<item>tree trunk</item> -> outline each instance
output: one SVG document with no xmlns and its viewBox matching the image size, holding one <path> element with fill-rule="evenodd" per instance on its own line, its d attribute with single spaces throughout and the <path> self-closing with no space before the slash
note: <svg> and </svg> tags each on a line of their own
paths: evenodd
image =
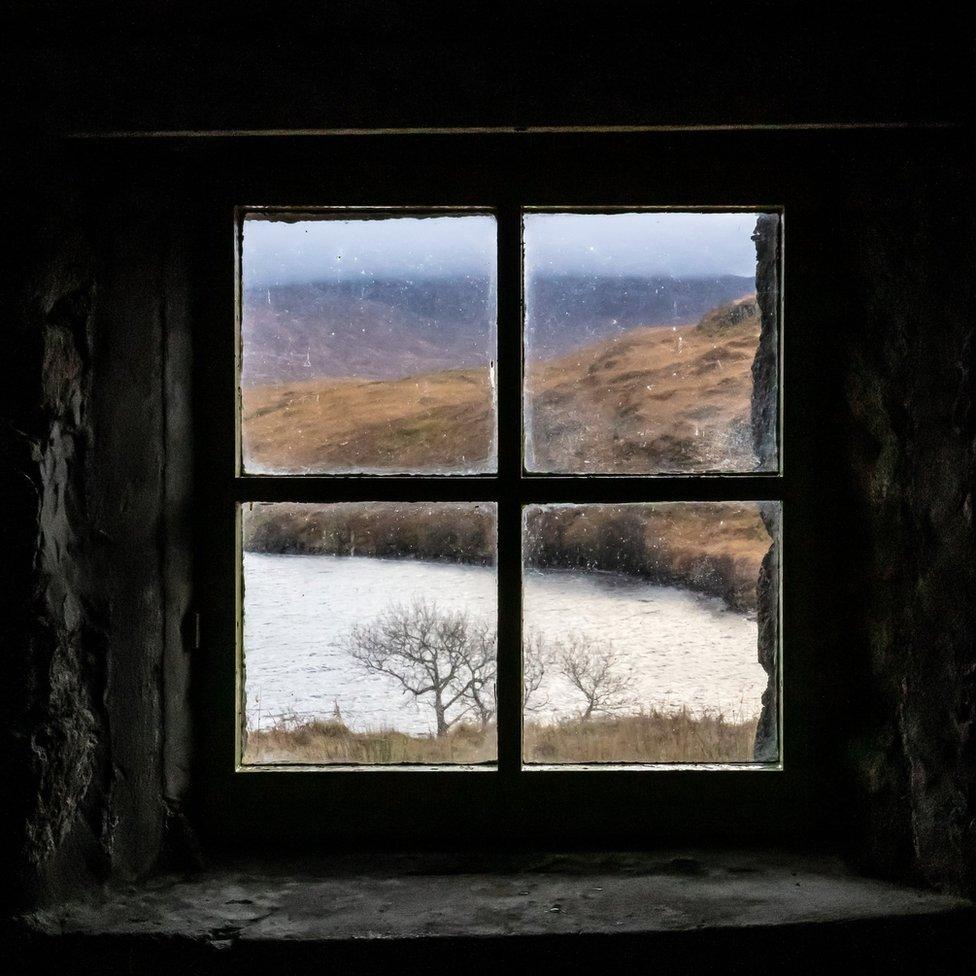
<svg viewBox="0 0 976 976">
<path fill-rule="evenodd" d="M 435 695 L 434 707 L 437 725 L 437 730 L 436 734 L 438 738 L 443 737 L 448 731 L 448 725 L 445 714 L 445 708 L 442 702 L 441 696 L 438 691 Z"/>
</svg>

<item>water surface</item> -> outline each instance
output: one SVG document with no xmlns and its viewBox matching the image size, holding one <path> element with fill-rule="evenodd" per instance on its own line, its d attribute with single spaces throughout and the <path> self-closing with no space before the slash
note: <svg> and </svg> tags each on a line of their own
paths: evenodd
<svg viewBox="0 0 976 976">
<path fill-rule="evenodd" d="M 245 591 L 244 637 L 248 726 L 266 727 L 284 719 L 330 718 L 337 704 L 345 724 L 356 730 L 392 728 L 415 734 L 434 731 L 430 706 L 403 695 L 394 679 L 365 673 L 341 645 L 352 626 L 374 619 L 393 602 L 408 604 L 415 598 L 435 599 L 445 609 L 464 609 L 473 616 L 493 617 L 496 604 L 496 578 L 494 568 L 400 559 L 246 553 L 244 557 Z M 727 718 L 751 718 L 758 714 L 767 676 L 757 662 L 757 627 L 755 615 L 729 611 L 720 600 L 673 587 L 664 587 L 614 574 L 556 570 L 525 572 L 524 623 L 556 640 L 578 631 L 596 640 L 612 640 L 621 666 L 629 676 L 633 697 L 647 708 L 723 711 Z M 579 696 L 562 677 L 548 674 L 538 699 L 547 703 L 534 714 L 537 722 L 575 714 L 581 705 Z"/>
</svg>

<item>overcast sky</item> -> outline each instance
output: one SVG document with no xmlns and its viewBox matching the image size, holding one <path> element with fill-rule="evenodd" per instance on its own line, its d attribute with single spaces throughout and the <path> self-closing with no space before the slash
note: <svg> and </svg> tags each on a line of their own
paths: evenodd
<svg viewBox="0 0 976 976">
<path fill-rule="evenodd" d="M 493 273 L 496 231 L 494 217 L 480 215 L 359 220 L 326 219 L 289 222 L 250 218 L 245 221 L 243 265 L 245 287 L 317 281 L 468 274 L 482 277 Z M 688 277 L 755 274 L 755 246 L 751 240 L 757 217 L 754 213 L 669 213 L 579 214 L 530 214 L 525 217 L 526 270 L 555 274 L 634 275 Z"/>
<path fill-rule="evenodd" d="M 577 214 L 528 214 L 525 218 L 524 242 L 526 270 L 557 274 L 568 272 L 601 275 L 700 277 L 730 274 L 754 276 L 756 266 L 755 244 L 751 239 L 757 220 L 756 213 L 669 213 Z"/>
</svg>

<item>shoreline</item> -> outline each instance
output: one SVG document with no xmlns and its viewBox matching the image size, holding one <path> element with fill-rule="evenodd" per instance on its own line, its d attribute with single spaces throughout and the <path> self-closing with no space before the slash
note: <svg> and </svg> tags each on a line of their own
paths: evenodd
<svg viewBox="0 0 976 976">
<path fill-rule="evenodd" d="M 653 505 L 536 506 L 526 509 L 523 555 L 526 568 L 607 572 L 662 586 L 674 586 L 722 599 L 731 610 L 756 611 L 760 564 L 772 543 L 755 503 L 661 503 Z M 298 503 L 255 503 L 244 511 L 244 551 L 283 554 L 398 558 L 467 565 L 491 566 L 495 559 L 495 513 L 491 506 L 468 503 L 343 503 L 332 505 L 305 505 Z"/>
<path fill-rule="evenodd" d="M 261 555 L 318 557 L 322 556 L 339 559 L 367 559 L 385 562 L 409 562 L 451 566 L 461 565 L 487 569 L 495 566 L 494 561 L 468 560 L 453 560 L 446 557 L 435 558 L 413 554 L 391 555 L 376 555 L 314 551 L 284 551 L 261 549 L 244 549 L 245 554 Z M 693 587 L 677 580 L 668 581 L 636 573 L 629 573 L 616 569 L 586 567 L 585 574 L 619 578 L 637 585 L 642 584 L 690 592 L 707 599 L 722 600 L 724 610 L 754 616 L 757 608 L 731 605 L 728 600 L 720 594 Z M 531 563 L 526 566 L 525 570 L 543 573 L 570 573 L 579 574 L 585 572 L 581 566 L 573 565 Z"/>
</svg>

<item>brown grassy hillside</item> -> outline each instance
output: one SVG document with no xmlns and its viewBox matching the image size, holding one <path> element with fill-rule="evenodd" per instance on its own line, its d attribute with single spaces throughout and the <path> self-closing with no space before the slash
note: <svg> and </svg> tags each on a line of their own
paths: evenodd
<svg viewBox="0 0 976 976">
<path fill-rule="evenodd" d="M 575 567 L 623 573 L 720 597 L 737 609 L 754 609 L 759 565 L 771 542 L 756 504 L 743 501 L 638 505 L 533 506 L 526 510 L 525 561 L 530 567 Z M 367 503 L 324 505 L 292 503 L 252 503 L 244 512 L 244 547 L 259 552 L 418 558 L 490 565 L 495 559 L 495 516 L 489 506 L 457 503 Z"/>
<path fill-rule="evenodd" d="M 724 599 L 729 606 L 738 609 L 756 608 L 759 567 L 771 541 L 756 503 L 736 502 L 700 502 L 696 503 L 660 503 L 649 506 L 622 505 L 540 506 L 528 509 L 526 519 L 525 560 L 531 566 L 598 569 L 642 577 L 663 584 L 678 585 Z"/>
<path fill-rule="evenodd" d="M 755 466 L 750 434 L 751 367 L 759 336 L 759 317 L 753 296 L 749 296 L 707 313 L 698 325 L 636 328 L 551 361 L 526 363 L 528 462 L 536 470 L 626 473 L 665 471 L 750 470 Z M 395 471 L 484 470 L 493 454 L 492 393 L 488 370 L 467 369 L 428 373 L 396 380 L 321 379 L 243 389 L 243 446 L 247 470 L 284 472 L 380 470 Z"/>
<path fill-rule="evenodd" d="M 287 503 L 252 503 L 244 507 L 243 542 L 247 551 L 294 554 L 351 555 L 386 558 L 405 557 L 486 565 L 495 562 L 495 514 L 492 506 L 475 503 L 371 502 L 328 504 Z"/>
<path fill-rule="evenodd" d="M 394 380 L 324 379 L 244 389 L 242 436 L 246 470 L 280 472 L 389 470 L 398 471 L 435 471 L 440 468 L 484 470 L 493 454 L 492 393 L 487 369 L 451 370 Z"/>
<path fill-rule="evenodd" d="M 753 295 L 709 312 L 698 325 L 631 329 L 608 341 L 586 347 L 552 361 L 526 365 L 527 423 L 530 436 L 526 451 L 528 467 L 535 470 L 626 473 L 722 470 L 751 470 L 755 465 L 750 428 L 751 368 L 759 339 L 760 320 Z"/>
<path fill-rule="evenodd" d="M 528 368 L 527 385 L 538 468 L 617 472 L 749 469 L 754 465 L 750 433 L 751 366 L 759 336 L 759 315 L 753 296 L 748 296 L 708 312 L 696 326 L 631 329 L 612 339 Z M 491 387 L 487 370 L 451 370 L 394 380 L 325 379 L 244 389 L 244 447 L 249 470 L 305 471 L 478 469 L 492 454 Z M 535 566 L 579 566 L 624 572 L 721 596 L 733 607 L 754 608 L 759 565 L 770 540 L 755 505 L 727 503 L 697 506 L 673 505 L 640 510 L 612 505 L 537 510 L 531 514 L 527 558 Z M 494 560 L 491 514 L 441 508 L 435 519 L 415 507 L 390 505 L 321 507 L 279 505 L 254 507 L 245 523 L 247 548 L 275 552 L 311 552 L 448 559 L 485 563 Z"/>
</svg>

